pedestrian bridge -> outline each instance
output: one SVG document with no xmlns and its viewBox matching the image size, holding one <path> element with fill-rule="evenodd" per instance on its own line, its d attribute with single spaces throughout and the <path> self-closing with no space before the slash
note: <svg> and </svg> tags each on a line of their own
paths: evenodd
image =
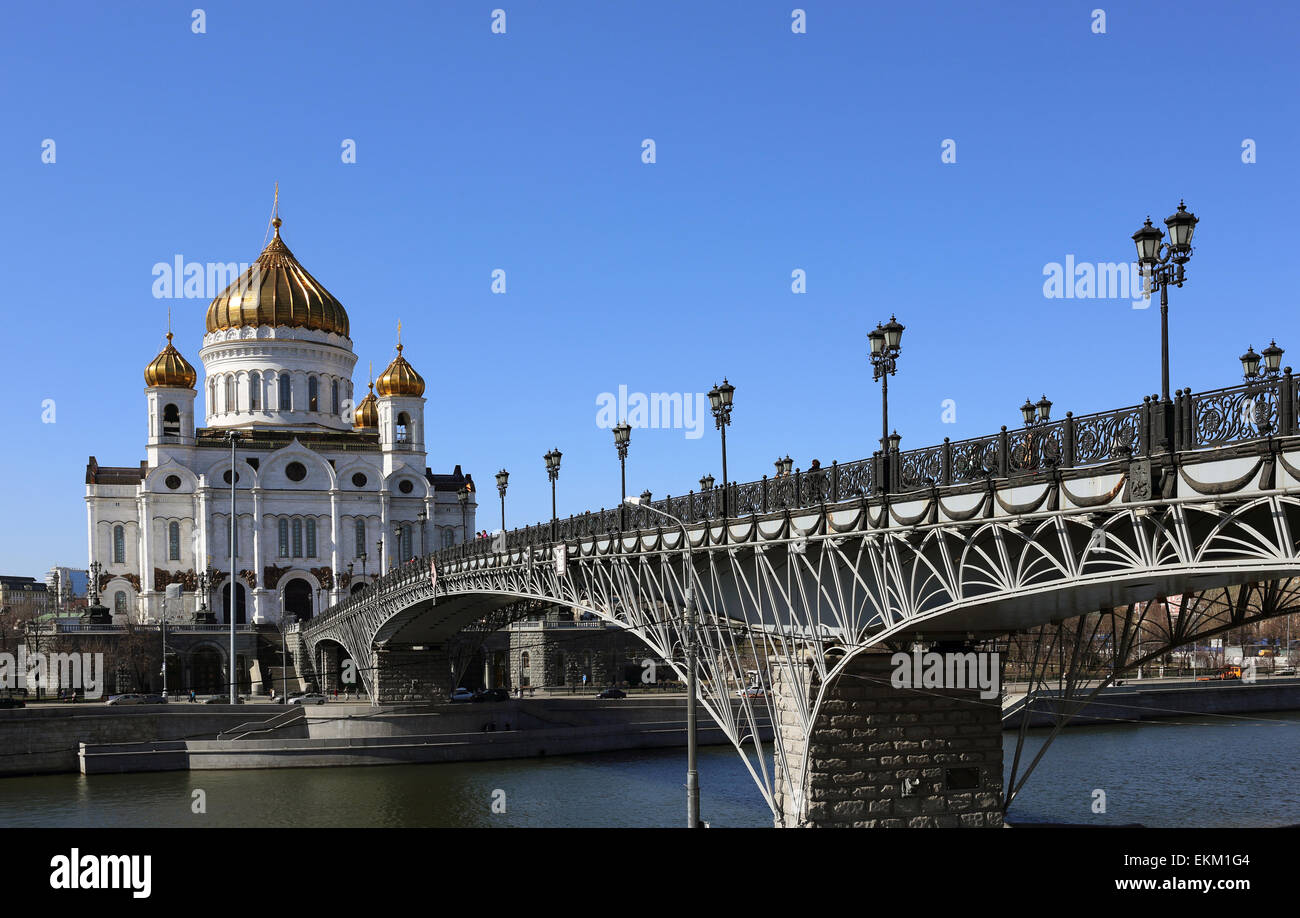
<svg viewBox="0 0 1300 918">
<path fill-rule="evenodd" d="M 543 604 L 559 604 L 618 623 L 684 675 L 684 586 L 691 584 L 699 611 L 700 701 L 740 750 L 779 821 L 801 825 L 810 810 L 809 753 L 822 705 L 859 655 L 920 641 L 937 646 L 994 647 L 1004 636 L 1094 612 L 1110 614 L 1109 651 L 1116 670 L 1184 643 L 1293 609 L 1288 580 L 1300 571 L 1300 444 L 1295 386 L 1289 369 L 1271 379 L 1204 393 L 1181 391 L 1168 403 L 1147 396 L 1138 405 L 915 450 L 880 452 L 868 459 L 663 499 L 651 506 L 682 521 L 680 526 L 645 508 L 628 506 L 591 512 L 446 549 L 389 573 L 367 592 L 338 604 L 299 628 L 302 652 L 319 667 L 330 650 L 360 662 L 359 675 L 372 699 L 446 696 L 451 678 L 446 646 L 459 633 L 493 630 Z M 730 704 L 753 670 L 764 674 L 767 696 Z M 770 750 L 755 740 L 759 709 L 782 725 Z"/>
</svg>

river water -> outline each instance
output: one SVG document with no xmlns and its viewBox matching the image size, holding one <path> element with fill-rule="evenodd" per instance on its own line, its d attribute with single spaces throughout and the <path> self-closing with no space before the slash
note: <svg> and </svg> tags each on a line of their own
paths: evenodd
<svg viewBox="0 0 1300 918">
<path fill-rule="evenodd" d="M 463 827 L 672 827 L 685 825 L 685 750 L 657 750 L 523 760 L 428 765 L 155 773 L 132 775 L 64 775 L 0 779 L 0 827 L 270 826 L 303 827 L 416 826 Z M 1073 728 L 1059 735 L 1011 808 L 1011 821 L 1163 826 L 1274 826 L 1299 824 L 1300 712 Z M 717 827 L 770 827 L 773 817 L 737 754 L 729 747 L 703 747 L 700 756 L 701 813 Z M 1003 737 L 1008 774 L 1016 735 Z M 1029 757 L 1047 731 L 1031 731 Z M 1094 812 L 1098 789 L 1105 793 L 1105 813 Z M 200 795 L 206 812 L 194 813 Z"/>
</svg>

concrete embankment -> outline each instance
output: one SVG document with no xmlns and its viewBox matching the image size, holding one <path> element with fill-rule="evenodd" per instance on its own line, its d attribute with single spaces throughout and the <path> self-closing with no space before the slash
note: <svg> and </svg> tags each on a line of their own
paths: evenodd
<svg viewBox="0 0 1300 918">
<path fill-rule="evenodd" d="M 483 760 L 679 746 L 686 743 L 684 699 L 663 697 L 607 701 L 577 698 L 518 699 L 487 705 L 421 705 L 375 709 L 365 705 L 332 704 L 301 709 L 267 705 L 127 708 L 32 708 L 0 712 L 0 774 L 68 772 L 98 773 L 166 770 L 293 767 Z M 701 711 L 700 743 L 728 743 L 721 730 Z"/>
<path fill-rule="evenodd" d="M 79 770 L 79 746 L 83 743 L 93 744 L 170 741 L 202 738 L 215 739 L 217 735 L 252 720 L 266 720 L 282 708 L 257 705 L 205 705 L 135 706 L 121 707 L 87 703 L 75 705 L 33 704 L 26 708 L 0 710 L 0 776 L 75 772 Z M 305 723 L 297 735 L 308 736 Z M 290 729 L 285 735 L 295 735 Z"/>
<path fill-rule="evenodd" d="M 1078 700 L 1072 701 L 1069 709 L 1076 712 L 1068 722 L 1069 726 L 1155 720 L 1185 716 L 1210 715 L 1239 715 L 1277 711 L 1300 710 L 1300 679 L 1275 678 L 1248 683 L 1238 681 L 1212 682 L 1177 681 L 1140 683 L 1108 687 L 1093 702 L 1080 709 Z M 1053 727 L 1063 703 L 1055 693 L 1035 693 L 1030 703 L 1030 727 Z M 1009 693 L 1004 702 L 1003 729 L 1018 729 L 1025 712 L 1025 695 Z"/>
</svg>

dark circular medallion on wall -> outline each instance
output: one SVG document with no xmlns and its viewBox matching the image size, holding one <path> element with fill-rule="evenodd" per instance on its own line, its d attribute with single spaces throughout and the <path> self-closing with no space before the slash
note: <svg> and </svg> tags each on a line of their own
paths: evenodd
<svg viewBox="0 0 1300 918">
<path fill-rule="evenodd" d="M 413 483 L 409 480 L 402 480 L 399 484 L 399 491 L 404 494 L 410 494 L 414 488 Z"/>
<path fill-rule="evenodd" d="M 169 475 L 165 480 L 166 487 L 172 490 L 178 489 L 181 485 L 181 479 L 175 475 Z"/>
<path fill-rule="evenodd" d="M 304 465 L 298 462 L 291 462 L 286 466 L 285 473 L 290 480 L 295 482 L 299 482 L 306 478 L 307 471 Z"/>
<path fill-rule="evenodd" d="M 231 483 L 231 470 L 226 470 L 223 475 L 223 481 L 227 484 Z M 235 479 L 237 483 L 239 480 L 239 476 L 236 473 Z"/>
<path fill-rule="evenodd" d="M 362 488 L 366 486 L 368 480 L 365 474 L 358 472 L 353 475 L 351 479 L 354 486 L 358 488 Z"/>
</svg>

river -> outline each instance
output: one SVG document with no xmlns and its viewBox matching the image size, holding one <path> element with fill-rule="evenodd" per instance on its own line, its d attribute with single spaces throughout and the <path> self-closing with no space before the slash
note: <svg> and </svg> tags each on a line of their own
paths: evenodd
<svg viewBox="0 0 1300 918">
<path fill-rule="evenodd" d="M 656 750 L 513 761 L 367 767 L 180 772 L 126 775 L 58 775 L 0 779 L 0 827 L 264 826 L 283 827 L 437 826 L 446 827 L 672 827 L 685 825 L 684 750 Z M 1300 794 L 1295 793 L 1300 747 L 1300 712 L 1243 716 L 1197 717 L 1130 725 L 1082 727 L 1062 732 L 1031 777 L 1009 813 L 1012 821 L 1164 826 L 1275 826 L 1300 824 Z M 770 827 L 772 816 L 738 755 L 728 747 L 703 747 L 700 756 L 701 811 L 705 820 L 718 827 Z M 1004 735 L 1005 769 L 1009 773 L 1016 735 Z M 1098 789 L 1105 793 L 1105 813 L 1093 813 Z M 1033 731 L 1028 754 L 1047 732 Z M 199 790 L 206 812 L 194 813 Z"/>
</svg>

